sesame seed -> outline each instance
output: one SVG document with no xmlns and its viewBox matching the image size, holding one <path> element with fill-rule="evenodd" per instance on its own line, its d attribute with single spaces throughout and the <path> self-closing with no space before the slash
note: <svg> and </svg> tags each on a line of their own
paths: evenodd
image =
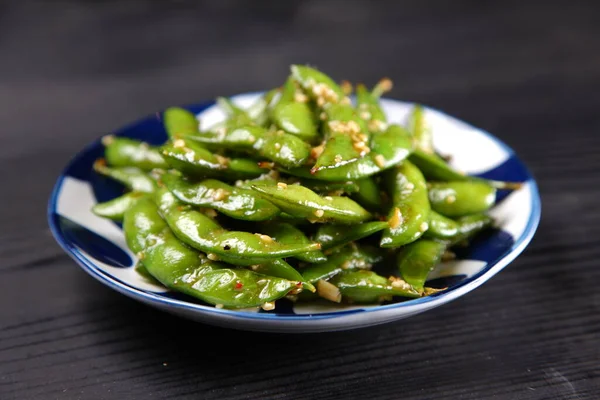
<svg viewBox="0 0 600 400">
<path fill-rule="evenodd" d="M 259 235 L 260 240 L 266 243 L 273 243 L 274 241 L 270 236 L 262 234 Z"/>
<path fill-rule="evenodd" d="M 282 182 L 278 182 L 277 185 L 278 188 L 282 189 L 286 189 L 288 185 L 286 183 Z"/>
<path fill-rule="evenodd" d="M 218 188 L 214 193 L 212 197 L 213 197 L 214 200 L 219 201 L 223 200 L 227 197 L 228 193 L 223 189 L 222 188 Z"/>
<path fill-rule="evenodd" d="M 345 80 L 341 82 L 341 88 L 342 90 L 345 95 L 349 95 L 351 93 L 353 88 L 351 83 L 349 81 Z"/>
<path fill-rule="evenodd" d="M 262 303 L 261 308 L 266 311 L 274 310 L 275 308 L 275 303 L 273 302 L 267 302 L 263 304 Z"/>
<path fill-rule="evenodd" d="M 365 142 L 361 141 L 358 141 L 353 144 L 353 146 L 357 149 L 363 149 L 368 146 L 367 145 Z"/>
<path fill-rule="evenodd" d="M 350 268 L 350 264 L 351 264 L 349 260 L 346 260 L 341 266 L 342 269 L 346 269 Z"/>
<path fill-rule="evenodd" d="M 387 128 L 387 124 L 384 122 L 380 120 L 376 120 L 374 119 L 370 121 L 369 120 L 368 126 L 370 131 L 382 131 L 386 129 Z"/>
<path fill-rule="evenodd" d="M 102 136 L 101 142 L 104 146 L 108 146 L 114 142 L 115 138 L 115 136 L 113 135 L 107 135 L 103 137 Z"/>
<path fill-rule="evenodd" d="M 251 135 L 248 137 L 248 141 L 251 143 L 254 143 L 256 140 L 255 136 Z"/>
<path fill-rule="evenodd" d="M 223 166 L 224 166 L 228 165 L 229 159 L 225 157 L 219 155 L 215 155 L 216 158 L 218 163 Z"/>
<path fill-rule="evenodd" d="M 407 282 L 400 278 L 392 276 L 390 276 L 389 279 L 391 282 L 391 286 L 395 288 L 398 288 L 407 290 L 411 288 L 410 284 L 407 283 Z"/>
<path fill-rule="evenodd" d="M 324 149 L 324 144 L 321 144 L 321 145 L 314 147 L 311 150 L 311 157 L 315 159 L 319 157 L 323 151 Z"/>
<path fill-rule="evenodd" d="M 325 196 L 324 199 L 328 201 L 332 201 L 333 199 L 333 197 L 329 196 Z"/>
<path fill-rule="evenodd" d="M 205 209 L 204 212 L 205 215 L 209 217 L 213 218 L 217 216 L 217 212 L 213 209 Z"/>
<path fill-rule="evenodd" d="M 320 119 L 322 120 L 326 120 L 327 118 L 327 114 L 325 112 L 321 112 L 319 116 Z"/>
<path fill-rule="evenodd" d="M 360 127 L 356 121 L 352 120 L 351 120 L 347 122 L 347 126 L 348 130 L 352 133 L 359 133 L 360 131 Z"/>
<path fill-rule="evenodd" d="M 281 145 L 280 143 L 276 143 L 275 142 L 274 147 L 276 150 L 280 150 L 281 149 Z"/>
<path fill-rule="evenodd" d="M 260 267 L 260 265 L 251 265 L 251 267 L 250 267 L 253 271 L 257 271 Z"/>
<path fill-rule="evenodd" d="M 137 256 L 139 260 L 143 260 L 145 257 L 145 253 L 141 251 L 137 253 Z"/>
<path fill-rule="evenodd" d="M 412 190 L 416 187 L 415 186 L 412 182 L 408 182 L 405 187 L 408 190 Z"/>
<path fill-rule="evenodd" d="M 177 148 L 181 148 L 185 147 L 185 141 L 182 139 L 176 139 L 173 143 L 173 147 Z"/>
<path fill-rule="evenodd" d="M 208 253 L 207 256 L 208 259 L 214 261 L 218 261 L 219 259 L 217 255 L 213 253 Z"/>
<path fill-rule="evenodd" d="M 324 213 L 324 210 L 320 209 L 318 209 L 313 212 L 313 213 L 315 216 L 319 218 L 323 217 Z"/>
<path fill-rule="evenodd" d="M 308 100 L 307 96 L 300 92 L 296 92 L 294 96 L 294 101 L 302 103 L 306 103 Z"/>
<path fill-rule="evenodd" d="M 450 261 L 456 259 L 456 255 L 454 252 L 450 251 L 445 251 L 441 258 L 441 261 L 446 262 L 446 261 Z"/>
<path fill-rule="evenodd" d="M 420 224 L 419 228 L 421 232 L 425 232 L 429 228 L 429 224 L 426 222 L 424 222 Z"/>
<path fill-rule="evenodd" d="M 359 114 L 361 118 L 367 120 L 371 118 L 371 113 L 367 111 L 363 111 Z"/>
<path fill-rule="evenodd" d="M 386 161 L 383 155 L 379 154 L 377 155 L 376 155 L 374 159 L 377 166 L 381 168 L 383 168 L 385 165 L 385 161 Z"/>
<path fill-rule="evenodd" d="M 390 228 L 394 229 L 398 227 L 402 224 L 403 220 L 403 217 L 399 208 L 395 207 L 393 211 L 391 218 L 388 220 L 388 224 Z"/>
<path fill-rule="evenodd" d="M 222 304 L 217 304 L 216 303 L 215 308 L 220 309 L 221 309 L 225 306 Z"/>
<path fill-rule="evenodd" d="M 259 285 L 263 285 L 267 282 L 266 279 L 261 279 L 257 281 L 258 286 Z"/>
<path fill-rule="evenodd" d="M 351 101 L 349 97 L 344 97 L 340 102 L 340 104 L 345 105 L 350 105 L 351 103 Z"/>
<path fill-rule="evenodd" d="M 324 106 L 325 102 L 325 99 L 322 97 L 318 97 L 317 100 L 317 105 L 320 107 Z"/>
<path fill-rule="evenodd" d="M 453 195 L 448 196 L 445 200 L 447 202 L 445 203 L 451 204 L 455 202 L 456 201 L 456 197 Z"/>
<path fill-rule="evenodd" d="M 342 162 L 343 158 L 340 154 L 338 154 L 334 157 L 334 161 L 337 163 L 338 163 Z"/>
</svg>

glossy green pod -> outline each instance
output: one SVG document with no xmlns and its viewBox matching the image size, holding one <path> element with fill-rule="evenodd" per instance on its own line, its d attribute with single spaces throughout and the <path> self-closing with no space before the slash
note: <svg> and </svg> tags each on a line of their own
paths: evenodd
<svg viewBox="0 0 600 400">
<path fill-rule="evenodd" d="M 335 104 L 341 101 L 345 96 L 343 91 L 339 85 L 331 78 L 317 69 L 306 66 L 298 65 L 293 65 L 290 67 L 292 76 L 300 85 L 304 89 L 305 93 L 315 101 L 319 107 L 326 107 L 331 104 Z"/>
<path fill-rule="evenodd" d="M 380 243 L 380 247 L 398 247 L 415 241 L 427 231 L 430 207 L 425 180 L 419 169 L 410 162 L 406 161 L 397 167 L 385 173 L 384 180 L 392 197 L 392 208 L 388 216 L 389 228 L 384 231 Z"/>
<path fill-rule="evenodd" d="M 368 144 L 369 135 L 365 124 L 356 111 L 350 104 L 333 104 L 325 110 L 325 141 L 322 153 L 317 158 L 314 166 L 312 167 L 311 172 L 314 173 L 324 169 L 335 169 L 359 159 L 365 155 L 370 151 Z"/>
<path fill-rule="evenodd" d="M 356 193 L 352 194 L 351 198 L 367 209 L 373 211 L 381 211 L 384 205 L 379 186 L 372 177 L 369 177 L 354 181 L 358 185 L 359 189 Z"/>
<path fill-rule="evenodd" d="M 230 150 L 253 152 L 286 168 L 293 168 L 304 164 L 310 155 L 311 146 L 298 137 L 279 131 L 268 130 L 260 126 L 244 126 L 221 132 L 214 135 L 201 135 L 185 137 L 189 141 L 193 141 L 214 147 L 217 146 Z"/>
<path fill-rule="evenodd" d="M 261 225 L 261 231 L 280 243 L 285 244 L 308 244 L 313 243 L 304 233 L 303 231 L 288 223 L 282 222 L 274 222 Z M 320 263 L 326 261 L 327 257 L 320 251 L 312 251 L 310 252 L 300 253 L 295 255 L 294 258 L 309 263 Z"/>
<path fill-rule="evenodd" d="M 456 221 L 458 225 L 458 235 L 449 242 L 450 247 L 451 246 L 455 245 L 471 238 L 480 232 L 490 227 L 493 223 L 493 219 L 487 214 L 474 214 L 458 218 Z"/>
<path fill-rule="evenodd" d="M 302 274 L 305 280 L 309 282 L 315 283 L 321 279 L 328 280 L 343 271 L 357 269 L 371 269 L 373 264 L 382 260 L 381 252 L 374 248 L 364 246 L 360 247 L 354 246 L 347 246 L 328 257 L 327 261 L 319 264 L 314 264 L 304 268 Z"/>
<path fill-rule="evenodd" d="M 472 181 L 485 183 L 497 189 L 512 190 L 516 190 L 522 187 L 523 183 L 519 182 L 509 182 L 485 179 L 467 175 L 454 169 L 447 164 L 446 161 L 436 154 L 430 154 L 418 149 L 414 149 L 408 159 L 419 168 L 428 181 Z"/>
<path fill-rule="evenodd" d="M 270 220 L 279 214 L 280 210 L 272 203 L 264 199 L 254 191 L 231 186 L 217 180 L 212 179 L 208 179 L 197 182 L 193 182 L 183 177 L 170 173 L 166 173 L 161 178 L 161 182 L 181 201 L 187 204 L 214 209 L 232 218 L 250 221 L 259 221 Z"/>
<path fill-rule="evenodd" d="M 108 201 L 96 204 L 93 206 L 92 211 L 95 215 L 117 221 L 122 221 L 124 217 L 124 213 L 136 202 L 147 195 L 142 192 L 130 192 Z"/>
<path fill-rule="evenodd" d="M 358 160 L 335 168 L 320 170 L 312 174 L 308 168 L 283 169 L 282 171 L 294 176 L 329 181 L 343 181 L 360 179 L 371 176 L 399 164 L 407 158 L 411 152 L 412 146 L 410 138 L 405 129 L 398 125 L 390 125 L 386 131 L 377 135 L 373 135 L 371 139 L 370 152 L 366 155 Z"/>
<path fill-rule="evenodd" d="M 423 292 L 425 283 L 429 274 L 440 262 L 442 256 L 447 248 L 447 244 L 441 241 L 422 239 L 411 243 L 403 247 L 397 257 L 397 267 L 400 274 L 403 279 L 421 293 Z"/>
<path fill-rule="evenodd" d="M 272 108 L 270 115 L 276 126 L 288 133 L 298 137 L 307 142 L 313 143 L 318 139 L 320 135 L 318 131 L 313 111 L 307 102 L 308 98 L 301 93 L 297 93 L 296 82 L 290 77 L 285 84 L 278 102 Z"/>
<path fill-rule="evenodd" d="M 297 270 L 284 260 L 280 259 L 276 259 L 266 263 L 251 266 L 252 271 L 265 275 L 281 278 L 297 282 L 298 286 L 311 292 L 317 291 L 313 284 L 305 280 L 303 276 Z"/>
<path fill-rule="evenodd" d="M 325 250 L 359 240 L 372 235 L 388 227 L 388 223 L 383 221 L 372 221 L 350 226 L 344 225 L 326 224 L 320 225 L 313 238 L 313 240 L 321 244 L 321 248 Z"/>
<path fill-rule="evenodd" d="M 344 299 L 357 303 L 379 303 L 384 299 L 396 296 L 411 298 L 417 298 L 422 295 L 414 288 L 405 282 L 398 280 L 391 281 L 379 275 L 372 271 L 364 270 L 356 271 L 344 271 L 334 276 L 329 282 L 338 288 Z"/>
<path fill-rule="evenodd" d="M 138 253 L 146 270 L 156 279 L 167 287 L 184 293 L 214 305 L 231 308 L 244 308 L 258 306 L 274 301 L 287 295 L 290 291 L 298 289 L 298 282 L 262 275 L 243 269 L 232 269 L 223 264 L 206 260 L 201 254 L 182 243 L 176 238 L 162 219 L 154 202 L 149 199 L 142 199 L 125 213 L 124 230 L 128 245 L 134 251 Z"/>
<path fill-rule="evenodd" d="M 459 233 L 459 225 L 457 222 L 438 213 L 433 210 L 431 210 L 429 214 L 429 218 L 428 223 L 430 228 L 425 232 L 424 237 L 429 238 L 444 240 L 450 240 L 457 237 Z"/>
<path fill-rule="evenodd" d="M 494 205 L 496 196 L 496 189 L 485 182 L 471 181 L 456 181 L 452 182 L 433 182 L 429 184 L 428 195 L 432 209 L 441 214 L 448 217 L 459 217 L 472 214 L 476 214 L 484 212 Z"/>
<path fill-rule="evenodd" d="M 384 92 L 391 90 L 392 82 L 388 79 L 382 79 L 370 92 L 364 85 L 360 84 L 356 86 L 356 102 L 360 118 L 366 122 L 369 130 L 374 133 L 383 132 L 387 127 L 387 118 L 379 102 L 379 99 Z"/>
<path fill-rule="evenodd" d="M 186 135 L 194 135 L 199 133 L 199 122 L 194 114 L 187 110 L 179 107 L 170 107 L 164 111 L 162 116 L 163 120 L 163 124 L 169 138 L 174 139 Z"/>
<path fill-rule="evenodd" d="M 335 222 L 345 224 L 351 224 L 368 220 L 372 216 L 369 212 L 352 200 L 346 197 L 334 196 L 327 196 L 321 197 L 309 189 L 298 185 L 293 185 L 279 184 L 275 186 L 266 184 L 261 184 L 257 182 L 250 187 L 255 190 L 277 206 L 283 211 L 293 216 L 306 218 L 314 222 Z"/>
<path fill-rule="evenodd" d="M 146 171 L 149 171 L 156 168 L 165 169 L 168 165 L 162 156 L 159 148 L 137 140 L 109 135 L 102 138 L 102 142 L 106 148 L 104 154 L 107 164 L 113 167 L 136 167 Z"/>
<path fill-rule="evenodd" d="M 156 195 L 157 202 L 161 213 L 176 236 L 186 244 L 196 249 L 214 255 L 211 259 L 218 259 L 229 263 L 246 266 L 265 263 L 275 259 L 284 258 L 308 251 L 319 250 L 321 246 L 317 243 L 284 245 L 265 235 L 238 231 L 228 231 L 224 229 L 214 220 L 200 212 L 183 205 L 174 195 L 165 188 L 159 188 Z"/>
<path fill-rule="evenodd" d="M 232 180 L 254 178 L 264 173 L 265 169 L 259 167 L 256 161 L 249 159 L 230 158 L 216 155 L 200 145 L 190 140 L 178 139 L 162 146 L 162 153 L 170 166 L 188 175 L 198 177 L 219 177 Z"/>
<path fill-rule="evenodd" d="M 149 174 L 136 167 L 108 167 L 103 159 L 99 159 L 94 163 L 93 168 L 97 173 L 115 180 L 123 185 L 132 191 L 148 193 L 153 193 L 156 189 L 156 182 Z"/>
<path fill-rule="evenodd" d="M 424 153 L 436 156 L 435 155 L 435 150 L 433 146 L 433 136 L 430 128 L 425 119 L 425 111 L 422 105 L 416 105 L 413 109 L 409 117 L 408 128 L 412 136 L 414 148 Z"/>
<path fill-rule="evenodd" d="M 299 183 L 303 186 L 308 188 L 320 194 L 329 194 L 333 193 L 344 194 L 349 194 L 358 192 L 360 188 L 357 182 L 349 181 L 342 182 L 322 181 L 316 180 L 314 179 L 300 178 Z"/>
</svg>

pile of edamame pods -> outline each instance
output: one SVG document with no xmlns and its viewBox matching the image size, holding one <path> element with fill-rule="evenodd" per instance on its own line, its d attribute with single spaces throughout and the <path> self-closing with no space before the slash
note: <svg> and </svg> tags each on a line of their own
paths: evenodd
<svg viewBox="0 0 600 400">
<path fill-rule="evenodd" d="M 139 259 L 138 269 L 167 287 L 221 308 L 275 308 L 275 301 L 285 297 L 294 301 L 312 301 L 320 298 L 339 303 L 373 303 L 426 296 L 437 291 L 424 285 L 430 272 L 443 258 L 452 257 L 452 247 L 462 244 L 493 223 L 486 212 L 494 203 L 497 188 L 514 189 L 518 184 L 485 180 L 466 175 L 451 168 L 443 157 L 435 152 L 422 107 L 414 107 L 406 126 L 389 124 L 378 98 L 391 88 L 391 81 L 383 78 L 372 90 L 356 85 L 354 106 L 349 97 L 354 88 L 348 83 L 339 84 L 323 73 L 309 66 L 291 65 L 291 74 L 283 86 L 267 92 L 248 109 L 241 109 L 225 97 L 216 101 L 228 117 L 225 121 L 201 132 L 196 116 L 183 108 L 168 108 L 161 116 L 169 140 L 160 147 L 123 137 L 104 136 L 105 158 L 95 161 L 95 171 L 124 185 L 130 190 L 122 196 L 93 207 L 94 214 L 122 222 L 127 244 Z"/>
</svg>

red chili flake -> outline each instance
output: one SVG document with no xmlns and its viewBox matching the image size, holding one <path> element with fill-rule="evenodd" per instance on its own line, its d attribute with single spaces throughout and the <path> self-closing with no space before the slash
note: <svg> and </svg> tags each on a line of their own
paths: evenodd
<svg viewBox="0 0 600 400">
<path fill-rule="evenodd" d="M 296 286 L 301 287 L 302 286 L 302 282 L 298 281 L 296 284 Z"/>
<path fill-rule="evenodd" d="M 243 288 L 243 284 L 242 283 L 238 281 L 239 282 L 236 282 L 235 286 L 235 290 L 241 290 Z"/>
</svg>

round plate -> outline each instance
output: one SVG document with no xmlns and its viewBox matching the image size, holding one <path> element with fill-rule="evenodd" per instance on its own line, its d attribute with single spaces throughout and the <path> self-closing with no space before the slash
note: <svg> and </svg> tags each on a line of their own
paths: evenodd
<svg viewBox="0 0 600 400">
<path fill-rule="evenodd" d="M 451 155 L 453 166 L 470 174 L 492 179 L 523 182 L 522 188 L 513 192 L 499 191 L 497 198 L 498 204 L 490 211 L 499 226 L 475 239 L 470 246 L 457 252 L 457 259 L 442 264 L 431 273 L 428 286 L 449 288 L 428 297 L 382 305 L 341 306 L 333 303 L 293 303 L 287 300 L 278 300 L 276 310 L 269 312 L 261 310 L 233 310 L 217 309 L 148 281 L 135 271 L 136 256 L 127 248 L 120 225 L 94 215 L 90 210 L 94 204 L 111 199 L 122 193 L 123 187 L 93 172 L 92 165 L 95 159 L 103 156 L 104 149 L 99 140 L 89 145 L 71 161 L 57 181 L 49 202 L 48 212 L 49 224 L 58 243 L 85 271 L 101 282 L 121 293 L 162 310 L 205 323 L 246 330 L 285 332 L 310 332 L 343 330 L 384 323 L 405 318 L 439 306 L 457 298 L 478 287 L 505 267 L 521 253 L 533 237 L 540 218 L 541 206 L 536 183 L 526 168 L 510 148 L 492 135 L 434 109 L 426 108 L 426 118 L 433 131 L 435 146 L 443 154 Z M 155 115 L 120 130 L 115 134 L 143 140 L 158 145 L 167 139 L 161 122 Z M 382 105 L 392 123 L 403 123 L 414 104 L 388 99 L 382 99 Z M 199 115 L 202 126 L 211 125 L 224 117 L 213 101 L 185 108 Z M 250 105 L 261 94 L 253 93 L 235 96 L 234 101 L 243 107 Z"/>
</svg>

